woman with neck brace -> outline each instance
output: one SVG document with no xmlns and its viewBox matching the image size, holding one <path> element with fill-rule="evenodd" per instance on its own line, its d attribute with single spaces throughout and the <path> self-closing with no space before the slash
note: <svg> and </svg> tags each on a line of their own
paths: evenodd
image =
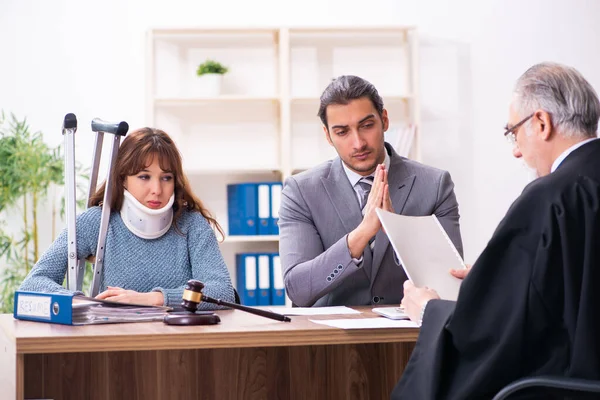
<svg viewBox="0 0 600 400">
<path fill-rule="evenodd" d="M 234 292 L 229 274 L 219 249 L 213 226 L 222 234 L 221 228 L 192 192 L 182 169 L 181 157 L 173 141 L 165 132 L 150 128 L 142 128 L 129 134 L 120 146 L 111 181 L 111 210 L 104 257 L 104 265 L 100 282 L 100 293 L 97 298 L 130 303 L 175 306 L 180 304 L 185 284 L 190 278 L 204 282 L 206 295 L 230 302 L 234 302 Z M 20 290 L 44 292 L 69 292 L 62 285 L 67 269 L 67 233 L 66 228 L 39 260 L 22 284 Z M 97 246 L 104 189 L 104 183 L 89 201 L 90 208 L 77 217 L 77 247 L 78 259 L 93 258 Z M 207 303 L 200 303 L 200 309 L 212 309 L 220 307 Z"/>
</svg>

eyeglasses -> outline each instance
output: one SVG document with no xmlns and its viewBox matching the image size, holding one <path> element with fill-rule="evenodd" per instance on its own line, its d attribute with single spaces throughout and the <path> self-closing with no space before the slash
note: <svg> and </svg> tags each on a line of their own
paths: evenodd
<svg viewBox="0 0 600 400">
<path fill-rule="evenodd" d="M 512 146 L 516 145 L 516 135 L 518 128 L 524 124 L 527 121 L 534 116 L 534 113 L 523 119 L 522 119 L 522 120 L 510 128 L 506 127 L 504 134 L 507 140 Z"/>
</svg>

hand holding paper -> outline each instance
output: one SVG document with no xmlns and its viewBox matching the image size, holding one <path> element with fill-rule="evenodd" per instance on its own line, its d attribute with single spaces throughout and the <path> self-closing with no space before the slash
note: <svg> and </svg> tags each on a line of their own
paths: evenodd
<svg viewBox="0 0 600 400">
<path fill-rule="evenodd" d="M 450 274 L 455 277 L 459 279 L 464 279 L 470 271 L 472 266 L 468 264 L 467 264 L 465 269 L 450 269 Z"/>
<path fill-rule="evenodd" d="M 440 298 L 435 290 L 425 287 L 421 288 L 415 287 L 412 282 L 408 280 L 404 282 L 404 295 L 401 304 L 405 311 L 405 312 L 413 322 L 419 322 L 421 316 L 421 312 L 423 307 L 427 301 Z"/>
<path fill-rule="evenodd" d="M 459 271 L 466 269 L 464 262 L 435 215 L 415 217 L 395 214 L 381 209 L 376 209 L 377 214 L 409 280 L 417 287 L 422 288 L 427 287 L 436 291 L 440 298 L 448 300 L 456 300 L 462 280 L 447 272 L 449 268 Z"/>
</svg>

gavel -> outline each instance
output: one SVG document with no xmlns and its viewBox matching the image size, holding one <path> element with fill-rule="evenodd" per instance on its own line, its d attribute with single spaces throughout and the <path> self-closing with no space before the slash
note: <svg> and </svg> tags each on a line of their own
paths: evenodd
<svg viewBox="0 0 600 400">
<path fill-rule="evenodd" d="M 177 325 L 217 324 L 221 320 L 211 312 L 206 312 L 202 314 L 196 313 L 198 307 L 201 302 L 211 303 L 236 309 L 279 321 L 286 322 L 291 322 L 290 318 L 284 315 L 264 310 L 254 308 L 209 297 L 202 292 L 205 286 L 201 281 L 192 279 L 187 282 L 183 294 L 182 307 L 187 311 L 183 314 L 170 314 L 165 317 L 164 322 L 168 324 Z"/>
</svg>

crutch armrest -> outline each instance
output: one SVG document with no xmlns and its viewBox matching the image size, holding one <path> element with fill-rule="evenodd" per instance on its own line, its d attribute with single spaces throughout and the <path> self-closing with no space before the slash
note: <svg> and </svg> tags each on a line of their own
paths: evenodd
<svg viewBox="0 0 600 400">
<path fill-rule="evenodd" d="M 91 126 L 93 132 L 103 132 L 112 134 L 120 136 L 124 136 L 127 134 L 129 127 L 127 123 L 123 121 L 119 122 L 110 122 L 104 121 L 98 118 L 92 120 Z"/>
</svg>

